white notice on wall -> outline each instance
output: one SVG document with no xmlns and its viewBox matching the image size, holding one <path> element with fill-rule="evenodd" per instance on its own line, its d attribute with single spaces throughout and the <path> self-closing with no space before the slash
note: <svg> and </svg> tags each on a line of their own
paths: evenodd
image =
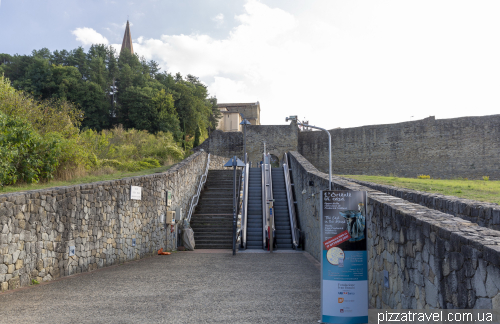
<svg viewBox="0 0 500 324">
<path fill-rule="evenodd" d="M 141 200 L 141 197 L 142 187 L 136 186 L 131 186 L 130 194 L 130 199 L 135 200 Z"/>
</svg>

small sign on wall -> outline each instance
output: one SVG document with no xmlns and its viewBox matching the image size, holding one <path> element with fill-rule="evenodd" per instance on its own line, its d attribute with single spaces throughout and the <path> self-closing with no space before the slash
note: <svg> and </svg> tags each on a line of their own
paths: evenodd
<svg viewBox="0 0 500 324">
<path fill-rule="evenodd" d="M 131 186 L 130 195 L 130 199 L 133 200 L 141 200 L 142 187 L 136 186 Z"/>
</svg>

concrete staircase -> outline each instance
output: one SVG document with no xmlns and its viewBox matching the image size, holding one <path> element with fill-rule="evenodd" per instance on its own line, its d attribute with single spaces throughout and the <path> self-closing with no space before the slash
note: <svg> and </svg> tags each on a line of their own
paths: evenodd
<svg viewBox="0 0 500 324">
<path fill-rule="evenodd" d="M 233 170 L 209 170 L 204 189 L 200 195 L 200 199 L 191 220 L 190 224 L 194 232 L 195 244 L 195 249 L 232 249 L 233 200 Z M 241 171 L 237 171 L 237 177 L 241 177 Z"/>
</svg>

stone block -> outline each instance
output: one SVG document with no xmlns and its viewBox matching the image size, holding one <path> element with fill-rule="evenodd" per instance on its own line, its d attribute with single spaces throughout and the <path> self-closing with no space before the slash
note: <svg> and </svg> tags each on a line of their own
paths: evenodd
<svg viewBox="0 0 500 324">
<path fill-rule="evenodd" d="M 481 260 L 479 262 L 479 267 L 477 268 L 475 273 L 472 279 L 472 290 L 475 291 L 475 295 L 479 297 L 487 297 L 486 286 L 485 287 L 486 275 L 486 271 L 485 266 Z"/>
<path fill-rule="evenodd" d="M 489 262 L 498 267 L 500 267 L 500 246 L 498 245 L 486 245 L 488 246 L 484 246 L 483 250 L 484 260 Z"/>
<path fill-rule="evenodd" d="M 18 277 L 17 277 L 10 279 L 8 282 L 8 289 L 11 290 L 16 289 L 20 287 L 20 278 Z"/>
<path fill-rule="evenodd" d="M 492 299 L 492 309 L 496 309 L 496 310 L 500 309 L 500 293 L 498 294 L 493 298 Z"/>
<path fill-rule="evenodd" d="M 3 291 L 7 291 L 9 289 L 9 285 L 8 282 L 2 282 L 0 285 L 0 289 L 3 293 Z"/>
<path fill-rule="evenodd" d="M 490 265 L 487 266 L 487 275 L 485 284 L 486 288 L 487 296 L 489 297 L 493 297 L 497 295 L 499 293 L 500 289 L 500 269 L 490 264 Z"/>
<path fill-rule="evenodd" d="M 12 254 L 13 258 L 12 262 L 15 263 L 16 263 L 18 259 L 21 252 L 21 251 L 18 250 L 16 251 Z"/>
<path fill-rule="evenodd" d="M 477 298 L 476 302 L 475 303 L 474 309 L 491 309 L 492 307 L 492 299 L 490 298 Z"/>
<path fill-rule="evenodd" d="M 431 307 L 435 308 L 437 307 L 438 297 L 438 290 L 436 286 L 428 280 L 425 280 L 425 297 L 426 303 L 430 305 Z"/>
</svg>

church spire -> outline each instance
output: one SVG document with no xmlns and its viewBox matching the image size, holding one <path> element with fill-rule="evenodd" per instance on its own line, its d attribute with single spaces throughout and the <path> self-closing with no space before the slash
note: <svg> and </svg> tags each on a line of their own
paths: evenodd
<svg viewBox="0 0 500 324">
<path fill-rule="evenodd" d="M 130 54 L 134 54 L 133 48 L 132 39 L 130 31 L 129 21 L 127 19 L 127 22 L 124 36 L 122 44 L 121 51 L 122 51 L 125 49 L 129 50 L 132 53 Z"/>
</svg>

